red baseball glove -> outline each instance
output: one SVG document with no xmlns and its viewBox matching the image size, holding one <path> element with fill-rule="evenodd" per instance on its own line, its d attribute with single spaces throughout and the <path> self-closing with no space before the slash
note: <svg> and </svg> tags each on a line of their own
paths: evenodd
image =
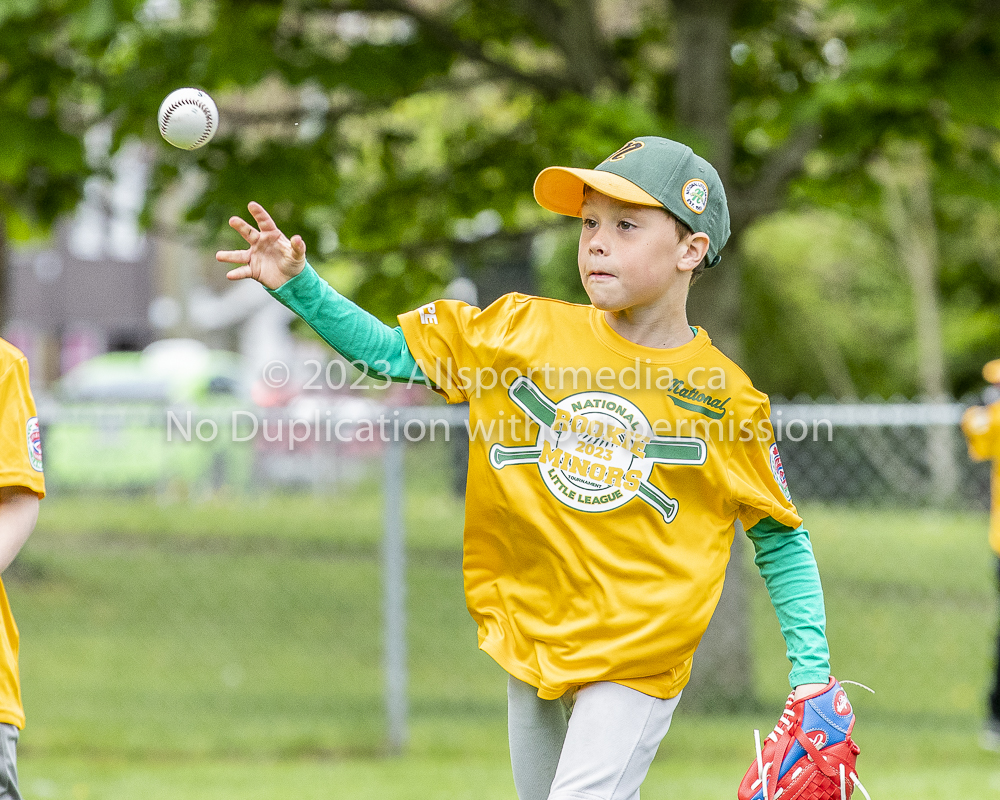
<svg viewBox="0 0 1000 800">
<path fill-rule="evenodd" d="M 855 720 L 853 710 L 845 692 L 839 682 L 832 678 L 826 688 L 815 694 L 793 702 L 794 694 L 790 694 L 775 729 L 765 738 L 762 749 L 758 743 L 757 758 L 745 775 L 738 790 L 738 800 L 849 800 L 856 786 L 870 800 L 869 795 L 858 779 L 855 766 L 860 749 L 851 738 Z"/>
</svg>

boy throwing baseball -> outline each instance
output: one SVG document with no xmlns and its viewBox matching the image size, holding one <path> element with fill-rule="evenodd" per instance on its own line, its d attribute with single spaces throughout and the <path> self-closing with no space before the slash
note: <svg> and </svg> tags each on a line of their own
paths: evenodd
<svg viewBox="0 0 1000 800">
<path fill-rule="evenodd" d="M 450 402 L 470 402 L 470 429 L 493 431 L 470 442 L 463 568 L 467 605 L 478 626 L 480 646 L 508 672 L 510 750 L 515 783 L 520 800 L 638 800 L 639 789 L 691 673 L 693 655 L 720 597 L 736 521 L 749 533 L 787 645 L 793 691 L 778 726 L 765 742 L 761 764 L 748 771 L 739 796 L 771 798 L 780 787 L 790 798 L 803 780 L 790 766 L 817 756 L 826 767 L 838 746 L 853 769 L 852 712 L 841 687 L 830 675 L 822 590 L 808 535 L 789 497 L 769 418 L 769 403 L 740 369 L 713 346 L 706 332 L 688 325 L 685 303 L 692 277 L 718 263 L 730 229 L 725 193 L 714 168 L 684 145 L 654 136 L 634 139 L 592 170 L 551 167 L 535 181 L 535 197 L 545 209 L 582 219 L 577 263 L 591 306 L 511 293 L 484 309 L 445 299 L 400 316 L 400 326 L 392 330 L 333 291 L 307 263 L 301 237 L 285 238 L 261 205 L 249 204 L 257 228 L 235 216 L 230 222 L 250 248 L 217 253 L 218 260 L 238 265 L 228 278 L 258 280 L 340 352 L 398 380 L 423 379 Z M 811 770 L 809 781 L 834 780 Z"/>
</svg>

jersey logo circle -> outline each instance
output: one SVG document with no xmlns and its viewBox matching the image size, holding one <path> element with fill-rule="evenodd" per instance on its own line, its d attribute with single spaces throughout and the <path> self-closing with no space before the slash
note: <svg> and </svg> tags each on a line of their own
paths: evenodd
<svg viewBox="0 0 1000 800">
<path fill-rule="evenodd" d="M 709 190 L 706 183 L 700 179 L 691 179 L 684 186 L 682 190 L 682 197 L 683 201 L 688 208 L 696 214 L 700 214 L 704 212 L 707 206 Z"/>
<path fill-rule="evenodd" d="M 565 505 L 580 511 L 598 512 L 616 509 L 637 496 L 655 509 L 667 524 L 672 522 L 679 508 L 679 502 L 649 481 L 654 464 L 677 464 L 704 465 L 707 455 L 706 441 L 695 437 L 665 437 L 651 435 L 651 426 L 638 407 L 629 400 L 607 392 L 586 390 L 557 401 L 552 400 L 528 378 L 519 375 L 508 389 L 509 398 L 539 426 L 534 445 L 511 446 L 495 443 L 489 449 L 491 467 L 499 470 L 511 465 L 537 465 L 544 484 L 553 496 Z"/>
<path fill-rule="evenodd" d="M 37 417 L 32 417 L 27 421 L 26 430 L 26 438 L 27 452 L 30 465 L 36 472 L 43 472 L 41 438 L 39 425 Z"/>
<path fill-rule="evenodd" d="M 643 482 L 649 480 L 653 463 L 637 456 L 626 447 L 627 436 L 634 432 L 633 424 L 643 434 L 651 428 L 639 408 L 627 400 L 609 393 L 592 391 L 571 396 L 555 404 L 558 416 L 568 421 L 553 428 L 542 429 L 542 441 L 547 442 L 553 451 L 566 454 L 557 458 L 539 460 L 538 467 L 542 479 L 553 495 L 565 504 L 580 511 L 597 512 L 619 508 L 633 498 Z"/>
</svg>

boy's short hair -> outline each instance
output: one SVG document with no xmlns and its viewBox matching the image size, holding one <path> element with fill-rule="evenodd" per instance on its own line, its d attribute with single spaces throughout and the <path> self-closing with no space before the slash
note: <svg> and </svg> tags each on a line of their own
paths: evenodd
<svg viewBox="0 0 1000 800">
<path fill-rule="evenodd" d="M 621 201 L 663 208 L 692 232 L 702 232 L 708 235 L 710 243 L 706 261 L 694 270 L 698 274 L 720 262 L 720 252 L 730 235 L 730 218 L 724 189 L 717 172 L 708 161 L 698 156 L 686 145 L 660 137 L 636 137 L 592 169 L 581 169 L 565 167 L 550 167 L 539 173 L 534 185 L 535 199 L 546 209 L 569 216 L 580 217 L 585 185 Z"/>
</svg>

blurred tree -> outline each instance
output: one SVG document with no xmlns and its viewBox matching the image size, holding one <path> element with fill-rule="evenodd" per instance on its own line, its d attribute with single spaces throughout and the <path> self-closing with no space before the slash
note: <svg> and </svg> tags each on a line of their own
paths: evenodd
<svg viewBox="0 0 1000 800">
<path fill-rule="evenodd" d="M 80 198 L 84 182 L 91 169 L 86 158 L 83 135 L 100 110 L 94 102 L 94 75 L 86 59 L 88 48 L 99 47 L 110 31 L 102 22 L 101 4 L 82 0 L 11 0 L 0 4 L 0 128 L 3 144 L 0 153 L 0 330 L 8 312 L 6 257 L 9 239 L 25 239 L 45 232 L 58 215 L 70 211 Z"/>
<path fill-rule="evenodd" d="M 897 250 L 907 270 L 913 300 L 914 334 L 918 356 L 917 371 L 921 396 L 931 402 L 947 402 L 949 398 L 946 383 L 946 363 L 941 323 L 941 306 L 938 280 L 941 259 L 933 210 L 930 162 L 922 145 L 914 142 L 902 142 L 885 151 L 870 164 L 870 173 L 881 186 L 886 220 Z M 954 431 L 951 426 L 933 426 L 928 429 L 928 462 L 932 475 L 931 490 L 935 501 L 945 502 L 954 495 L 958 477 Z"/>
<path fill-rule="evenodd" d="M 1000 108 L 992 101 L 1000 87 L 1000 9 L 995 4 L 973 0 L 943 4 L 878 0 L 868 3 L 830 2 L 831 17 L 847 20 L 823 54 L 842 67 L 839 78 L 819 85 L 815 100 L 823 110 L 823 140 L 809 153 L 788 205 L 802 209 L 823 205 L 852 220 L 886 243 L 864 253 L 853 247 L 858 269 L 887 271 L 907 278 L 905 293 L 885 297 L 883 317 L 889 322 L 881 337 L 868 322 L 869 338 L 829 340 L 858 394 L 961 395 L 981 386 L 980 365 L 1000 351 L 1000 333 L 996 321 L 1000 306 L 1000 267 L 995 234 L 1000 223 Z M 783 348 L 789 357 L 780 363 L 760 350 L 748 353 L 747 366 L 763 388 L 770 391 L 844 394 L 833 382 L 817 385 L 810 355 L 813 344 Z M 787 316 L 812 314 L 818 305 L 801 303 L 776 309 L 774 301 L 752 288 L 753 301 Z M 901 298 L 912 305 L 906 312 L 913 327 L 900 339 L 893 310 Z M 907 153 L 923 153 L 917 170 Z M 763 335 L 760 320 L 749 322 L 759 331 L 749 336 Z M 829 260 L 814 249 L 806 257 Z M 817 327 L 830 327 L 830 320 L 816 319 Z"/>
</svg>

